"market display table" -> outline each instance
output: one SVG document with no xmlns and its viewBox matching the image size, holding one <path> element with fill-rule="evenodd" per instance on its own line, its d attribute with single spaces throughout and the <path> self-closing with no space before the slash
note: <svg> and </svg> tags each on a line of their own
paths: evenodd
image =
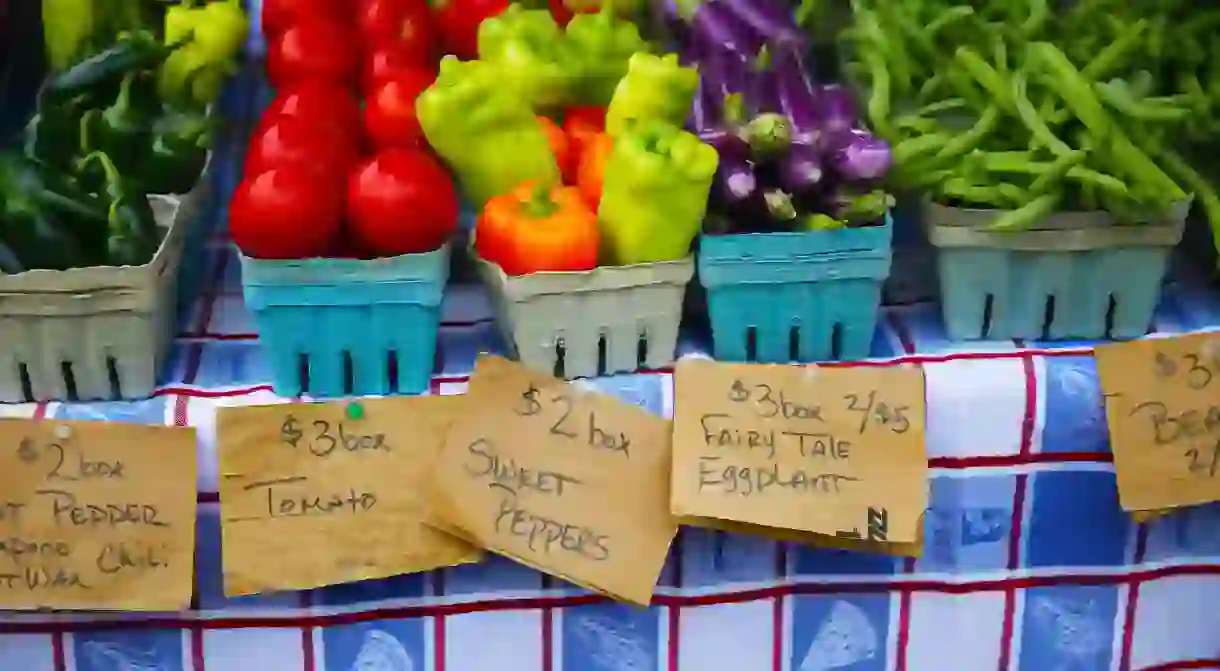
<svg viewBox="0 0 1220 671">
<path fill-rule="evenodd" d="M 887 308 L 873 342 L 875 358 L 924 364 L 927 378 L 927 445 L 933 464 L 924 556 L 919 561 L 817 549 L 737 535 L 682 529 L 650 610 L 619 605 L 497 557 L 474 566 L 295 593 L 228 599 L 222 593 L 214 420 L 217 406 L 283 402 L 271 392 L 265 362 L 241 297 L 238 263 L 225 242 L 216 240 L 207 251 L 211 281 L 192 310 L 156 397 L 131 403 L 0 405 L 0 415 L 190 425 L 198 428 L 200 477 L 196 600 L 191 611 L 161 615 L 7 614 L 0 619 L 0 669 L 7 671 L 537 671 L 663 671 L 976 670 L 1069 671 L 1220 668 L 1220 505 L 1183 511 L 1148 526 L 1134 525 L 1118 506 L 1101 397 L 1089 343 L 953 343 L 945 339 L 935 304 Z M 459 285 L 448 290 L 433 394 L 461 394 L 477 351 L 503 351 L 481 289 Z M 1182 333 L 1220 324 L 1220 298 L 1195 281 L 1177 278 L 1156 316 L 1157 333 Z M 670 375 L 658 372 L 598 379 L 596 386 L 666 416 L 673 406 Z M 704 337 L 687 333 L 682 355 L 702 357 Z"/>
</svg>

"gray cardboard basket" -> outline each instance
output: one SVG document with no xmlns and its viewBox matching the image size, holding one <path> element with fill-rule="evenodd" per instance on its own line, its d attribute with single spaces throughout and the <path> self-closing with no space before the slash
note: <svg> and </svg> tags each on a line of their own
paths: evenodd
<svg viewBox="0 0 1220 671">
<path fill-rule="evenodd" d="M 694 257 L 681 260 L 616 267 L 599 267 L 591 271 L 542 273 L 520 276 L 507 276 L 498 265 L 478 259 L 479 271 L 490 294 L 496 319 L 505 340 L 524 364 L 540 370 L 561 373 L 566 379 L 665 367 L 674 361 L 684 292 L 694 273 Z"/>
<path fill-rule="evenodd" d="M 147 397 L 155 388 L 157 372 L 173 336 L 177 272 L 187 230 L 200 204 L 206 200 L 209 180 L 204 179 L 194 191 L 182 196 L 149 196 L 158 224 L 168 230 L 151 263 L 141 266 L 75 268 L 67 270 L 34 270 L 12 275 L 0 275 L 0 403 L 55 400 L 114 400 Z"/>
</svg>

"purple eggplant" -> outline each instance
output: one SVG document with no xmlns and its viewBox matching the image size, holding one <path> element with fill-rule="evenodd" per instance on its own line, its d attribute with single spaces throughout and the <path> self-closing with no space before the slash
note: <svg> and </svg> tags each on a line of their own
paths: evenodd
<svg viewBox="0 0 1220 671">
<path fill-rule="evenodd" d="M 824 132 L 833 133 L 858 128 L 859 120 L 854 99 L 849 91 L 838 85 L 827 85 L 821 87 L 817 94 L 817 108 L 820 116 L 819 125 Z"/>
<path fill-rule="evenodd" d="M 782 0 L 707 0 L 709 4 L 720 5 L 728 9 L 731 16 L 746 26 L 764 41 L 773 44 L 790 44 L 803 49 L 808 47 L 808 39 L 796 23 L 794 11 Z"/>
<path fill-rule="evenodd" d="M 748 76 L 745 94 L 746 102 L 752 114 L 775 113 L 783 113 L 779 100 L 778 76 L 774 66 L 770 49 L 764 46 L 754 58 L 748 60 L 746 66 Z"/>
<path fill-rule="evenodd" d="M 821 130 L 822 116 L 819 109 L 821 88 L 815 84 L 800 51 L 786 46 L 781 46 L 768 50 L 776 91 L 777 111 L 787 117 L 791 122 L 795 138 L 799 141 L 811 144 L 815 143 Z"/>
<path fill-rule="evenodd" d="M 682 16 L 679 5 L 678 0 L 650 0 L 649 4 L 653 19 L 657 27 L 664 30 L 671 37 L 680 42 L 686 42 L 688 35 L 688 27 Z"/>
<path fill-rule="evenodd" d="M 754 164 L 747 160 L 735 157 L 726 159 L 722 157 L 718 169 L 715 180 L 716 187 L 723 202 L 732 208 L 743 203 L 754 196 L 759 186 Z"/>
<path fill-rule="evenodd" d="M 824 146 L 825 156 L 830 167 L 838 175 L 849 181 L 870 181 L 882 177 L 892 164 L 893 158 L 890 146 L 883 140 L 863 130 L 846 130 L 829 135 Z"/>
<path fill-rule="evenodd" d="M 822 153 L 819 147 L 809 144 L 793 144 L 780 161 L 778 167 L 780 184 L 786 191 L 796 194 L 805 194 L 811 191 L 821 183 L 823 178 Z"/>
<path fill-rule="evenodd" d="M 714 2 L 703 1 L 695 4 L 693 14 L 688 14 L 690 23 L 691 45 L 702 59 L 719 52 L 729 52 L 748 58 L 758 53 L 764 43 L 763 39 L 736 17 L 731 10 Z M 679 1 L 679 7 L 683 8 L 683 2 Z"/>
</svg>

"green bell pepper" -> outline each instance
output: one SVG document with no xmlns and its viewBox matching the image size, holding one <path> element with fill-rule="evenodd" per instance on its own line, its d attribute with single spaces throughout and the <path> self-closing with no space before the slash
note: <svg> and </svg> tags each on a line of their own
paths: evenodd
<svg viewBox="0 0 1220 671">
<path fill-rule="evenodd" d="M 79 188 L 60 171 L 16 152 L 5 152 L 0 155 L 0 222 L 0 241 L 14 254 L 22 269 L 62 269 L 105 264 L 106 213 L 100 203 Z"/>
<path fill-rule="evenodd" d="M 103 152 L 92 152 L 80 160 L 79 168 L 87 180 L 103 197 L 107 207 L 106 226 L 107 236 L 106 247 L 108 264 L 116 266 L 138 266 L 150 262 L 160 245 L 160 236 L 153 211 L 145 193 L 121 174 L 113 161 Z"/>
<path fill-rule="evenodd" d="M 89 97 L 83 95 L 62 103 L 52 103 L 43 105 L 41 110 L 35 113 L 24 128 L 22 138 L 24 153 L 28 156 L 58 168 L 67 169 L 79 150 L 80 132 L 79 116 Z"/>
<path fill-rule="evenodd" d="M 627 73 L 617 85 L 607 111 L 607 133 L 616 137 L 634 120 L 659 120 L 679 127 L 684 124 L 692 106 L 699 84 L 699 76 L 696 69 L 680 66 L 677 54 L 658 56 L 643 52 L 638 52 L 629 57 Z"/>
<path fill-rule="evenodd" d="M 139 169 L 145 159 L 149 143 L 149 127 L 155 110 L 160 109 L 160 103 L 146 90 L 150 85 L 144 73 L 127 75 L 122 81 L 118 94 L 113 103 L 101 110 L 88 110 L 82 116 L 80 122 L 80 144 L 83 153 L 100 152 L 107 154 L 124 173 L 131 173 Z"/>
<path fill-rule="evenodd" d="M 153 123 L 149 155 L 138 175 L 138 180 L 148 193 L 167 194 L 184 194 L 192 190 L 200 179 L 206 164 L 215 129 L 214 121 L 201 113 L 171 110 L 167 111 Z"/>
<path fill-rule="evenodd" d="M 634 23 L 616 18 L 612 6 L 608 5 L 597 13 L 576 15 L 567 25 L 565 34 L 580 76 L 574 95 L 580 105 L 605 106 L 609 105 L 619 81 L 627 74 L 629 58 L 637 52 L 646 50 L 647 45 Z"/>
<path fill-rule="evenodd" d="M 691 245 L 701 228 L 705 216 L 709 191 L 718 166 L 718 155 L 715 149 L 674 125 L 653 119 L 643 119 L 633 124 L 616 138 L 603 176 L 603 188 L 598 215 L 608 262 L 623 265 L 681 259 L 690 253 Z"/>
<path fill-rule="evenodd" d="M 568 102 L 577 74 L 561 29 L 547 10 L 530 10 L 514 3 L 498 16 L 484 20 L 478 27 L 478 54 L 481 61 L 496 66 L 500 73 L 500 88 L 510 91 L 535 110 L 554 108 Z"/>
<path fill-rule="evenodd" d="M 415 100 L 417 118 L 431 147 L 447 162 L 466 195 L 480 207 L 491 197 L 507 193 L 527 181 L 545 185 L 560 184 L 559 168 L 541 123 L 530 108 L 510 90 L 503 88 L 498 67 L 481 61 L 459 61 L 456 57 L 448 56 L 441 61 L 437 80 Z"/>
</svg>

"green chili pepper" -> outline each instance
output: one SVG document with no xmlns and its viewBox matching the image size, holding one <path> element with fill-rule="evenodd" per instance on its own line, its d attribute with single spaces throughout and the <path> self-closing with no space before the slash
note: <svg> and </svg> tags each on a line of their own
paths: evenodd
<svg viewBox="0 0 1220 671">
<path fill-rule="evenodd" d="M 182 43 L 162 44 L 151 31 L 139 30 L 134 32 L 120 35 L 112 46 L 74 65 L 68 69 L 51 76 L 44 84 L 40 94 L 40 105 L 49 100 L 67 100 L 83 94 L 90 94 L 110 85 L 115 85 L 124 78 L 132 74 L 158 68 Z"/>
<path fill-rule="evenodd" d="M 695 69 L 681 66 L 676 53 L 659 56 L 643 52 L 639 52 L 630 56 L 627 73 L 618 84 L 607 111 L 606 128 L 610 136 L 616 136 L 635 120 L 651 120 L 667 122 L 678 127 L 685 123 L 699 85 L 699 74 Z"/>
<path fill-rule="evenodd" d="M 523 100 L 501 86 L 500 70 L 495 66 L 481 61 L 459 61 L 455 56 L 442 59 L 436 82 L 416 99 L 417 117 L 431 147 L 446 161 L 466 195 L 479 207 L 491 197 L 508 193 L 526 181 L 544 185 L 558 185 L 560 176 L 555 157 L 539 120 Z"/>
<path fill-rule="evenodd" d="M 39 268 L 60 269 L 105 264 L 105 211 L 97 200 L 80 190 L 58 170 L 15 152 L 2 152 L 0 156 L 0 222 L 0 239 L 16 256 L 25 269 Z"/>
<path fill-rule="evenodd" d="M 104 152 L 92 152 L 81 159 L 79 168 L 97 182 L 99 193 L 104 197 L 107 208 L 107 257 L 109 264 L 117 266 L 136 266 L 148 263 L 154 256 L 161 241 L 153 211 L 145 193 L 137 188 L 135 184 L 122 176 L 116 166 Z"/>
<path fill-rule="evenodd" d="M 142 73 L 127 75 L 122 81 L 118 95 L 113 103 L 102 110 L 88 110 L 82 115 L 80 123 L 80 143 L 84 153 L 99 151 L 105 153 L 125 172 L 137 171 L 144 160 L 149 142 L 149 129 L 153 111 L 159 109 L 160 103 L 146 89 L 149 83 L 146 76 Z"/>
<path fill-rule="evenodd" d="M 609 105 L 619 81 L 626 75 L 631 54 L 645 50 L 647 45 L 634 23 L 616 18 L 612 4 L 605 3 L 600 12 L 577 14 L 567 25 L 565 31 L 566 42 L 571 46 L 570 56 L 576 60 L 576 67 L 580 74 L 576 87 L 575 100 L 581 105 L 605 106 Z"/>
<path fill-rule="evenodd" d="M 205 168 L 216 125 L 213 120 L 202 114 L 169 110 L 152 124 L 150 151 L 139 175 L 139 180 L 147 192 L 161 194 L 186 194 L 196 186 Z"/>
<path fill-rule="evenodd" d="M 708 194 L 718 166 L 717 150 L 677 126 L 658 120 L 642 119 L 625 129 L 616 137 L 605 170 L 602 195 L 598 213 L 606 256 L 613 263 L 622 265 L 682 259 L 690 252 L 691 245 L 701 228 L 706 212 Z"/>
<path fill-rule="evenodd" d="M 510 92 L 535 110 L 548 110 L 569 102 L 579 73 L 561 29 L 546 9 L 530 10 L 513 3 L 501 14 L 483 21 L 478 28 L 478 51 L 481 62 L 496 66 L 500 73 L 500 87 Z"/>
</svg>

